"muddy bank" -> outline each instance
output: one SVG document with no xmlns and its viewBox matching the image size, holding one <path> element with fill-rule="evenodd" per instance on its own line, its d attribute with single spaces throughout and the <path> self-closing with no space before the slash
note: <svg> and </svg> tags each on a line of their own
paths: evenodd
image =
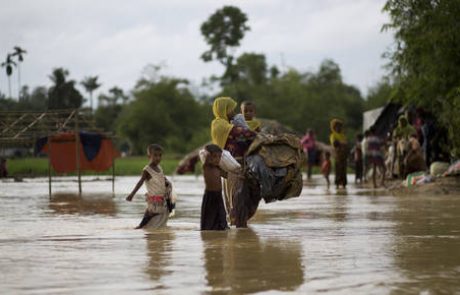
<svg viewBox="0 0 460 295">
<path fill-rule="evenodd" d="M 420 185 L 416 185 L 411 187 L 407 187 L 403 185 L 403 181 L 399 180 L 391 181 L 388 186 L 389 190 L 392 194 L 396 196 L 413 195 L 456 195 L 460 196 L 460 176 L 452 176 L 446 177 L 434 178 L 433 182 Z"/>
</svg>

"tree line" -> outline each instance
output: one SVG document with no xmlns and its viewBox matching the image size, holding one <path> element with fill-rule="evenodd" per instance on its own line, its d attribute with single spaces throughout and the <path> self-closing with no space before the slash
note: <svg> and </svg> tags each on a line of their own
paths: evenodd
<svg viewBox="0 0 460 295">
<path fill-rule="evenodd" d="M 382 106 L 391 100 L 423 107 L 432 112 L 434 116 L 442 116 L 441 123 L 450 130 L 452 149 L 458 153 L 460 145 L 460 134 L 453 132 L 459 127 L 460 89 L 458 73 L 460 41 L 457 13 L 460 9 L 457 1 L 395 1 L 389 0 L 383 10 L 390 14 L 390 22 L 382 28 L 394 30 L 397 46 L 387 52 L 389 73 L 363 97 L 356 87 L 344 82 L 339 65 L 331 59 L 325 59 L 315 71 L 300 71 L 294 68 L 282 71 L 273 65 L 269 65 L 263 53 L 245 52 L 236 57 L 234 53 L 249 28 L 247 15 L 236 7 L 226 6 L 212 14 L 201 26 L 201 32 L 209 47 L 200 58 L 205 62 L 218 62 L 225 67 L 221 75 L 207 78 L 203 83 L 219 90 L 197 95 L 186 79 L 161 75 L 160 67 L 150 66 L 154 73 L 140 78 L 135 87 L 128 94 L 116 86 L 99 95 L 99 105 L 94 114 L 97 124 L 104 129 L 112 131 L 129 145 L 134 153 L 143 153 L 147 143 L 158 142 L 172 152 L 184 153 L 210 140 L 209 127 L 212 116 L 211 105 L 214 98 L 221 95 L 230 96 L 240 102 L 246 100 L 254 101 L 257 106 L 258 117 L 277 120 L 302 134 L 308 127 L 316 130 L 319 140 L 327 141 L 330 119 L 336 117 L 345 121 L 350 142 L 355 134 L 362 131 L 362 113 L 366 110 Z M 70 79 L 68 70 L 58 68 L 49 76 L 53 83 L 50 88 L 38 87 L 29 93 L 28 88 L 23 88 L 20 102 L 15 102 L 0 95 L 0 109 L 27 109 L 42 110 L 56 108 L 81 107 L 85 100 L 76 87 L 76 82 Z M 91 103 L 93 93 L 100 85 L 96 77 L 88 77 L 82 82 Z"/>
</svg>

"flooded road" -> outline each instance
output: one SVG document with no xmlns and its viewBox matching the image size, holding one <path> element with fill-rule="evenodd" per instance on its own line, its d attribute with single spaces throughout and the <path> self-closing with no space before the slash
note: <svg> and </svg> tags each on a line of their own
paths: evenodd
<svg viewBox="0 0 460 295">
<path fill-rule="evenodd" d="M 53 184 L 54 196 L 49 200 L 47 179 L 26 179 L 23 183 L 0 182 L 0 293 L 5 294 L 198 294 L 289 293 L 306 294 L 317 293 L 340 294 L 460 294 L 460 196 L 447 195 L 393 197 L 383 190 L 373 191 L 351 186 L 345 191 L 326 190 L 322 179 L 316 177 L 311 184 L 305 186 L 301 197 L 277 203 L 261 204 L 248 229 L 219 232 L 199 232 L 199 219 L 203 185 L 202 179 L 192 176 L 173 178 L 178 195 L 176 216 L 170 220 L 166 229 L 158 231 L 132 230 L 140 221 L 145 206 L 140 193 L 131 204 L 123 200 L 138 180 L 134 177 L 117 178 L 115 197 L 111 193 L 111 181 L 95 180 L 83 182 L 83 198 L 76 197 L 77 185 L 74 178 L 60 178 Z"/>
</svg>

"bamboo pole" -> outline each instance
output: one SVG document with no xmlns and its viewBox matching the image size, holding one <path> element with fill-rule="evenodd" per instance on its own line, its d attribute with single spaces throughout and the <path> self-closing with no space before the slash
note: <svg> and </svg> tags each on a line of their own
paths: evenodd
<svg viewBox="0 0 460 295">
<path fill-rule="evenodd" d="M 81 176 L 80 157 L 80 141 L 79 130 L 79 126 L 78 113 L 75 120 L 75 134 L 76 154 L 76 165 L 78 177 L 78 182 L 79 194 L 81 197 L 82 192 L 81 181 Z"/>
<path fill-rule="evenodd" d="M 115 194 L 115 160 L 113 156 L 112 157 L 112 191 L 114 197 Z"/>
<path fill-rule="evenodd" d="M 49 189 L 49 197 L 51 200 L 52 194 L 52 184 L 51 169 L 52 165 L 51 164 L 51 158 L 52 152 L 51 141 L 51 135 L 48 135 L 48 171 Z"/>
</svg>

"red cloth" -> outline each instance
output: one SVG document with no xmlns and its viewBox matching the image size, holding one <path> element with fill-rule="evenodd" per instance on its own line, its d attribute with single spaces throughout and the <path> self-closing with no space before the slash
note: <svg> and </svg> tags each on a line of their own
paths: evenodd
<svg viewBox="0 0 460 295">
<path fill-rule="evenodd" d="M 159 195 L 148 195 L 147 197 L 147 201 L 150 202 L 162 202 L 164 201 L 164 197 Z"/>
<path fill-rule="evenodd" d="M 321 169 L 321 173 L 324 175 L 329 175 L 331 170 L 331 164 L 330 160 L 325 160 L 322 162 Z"/>
<path fill-rule="evenodd" d="M 68 173 L 77 171 L 76 158 L 76 149 L 77 151 L 75 133 L 70 132 L 53 135 L 51 138 L 51 154 L 50 156 L 51 164 L 54 170 L 59 173 Z M 83 171 L 104 171 L 109 169 L 112 165 L 114 159 L 120 156 L 120 154 L 115 148 L 111 140 L 107 138 L 102 139 L 102 140 L 100 149 L 96 157 L 91 161 L 87 160 L 82 147 L 81 142 L 79 148 L 80 170 Z M 48 143 L 43 147 L 42 151 L 49 154 L 49 148 Z"/>
</svg>

